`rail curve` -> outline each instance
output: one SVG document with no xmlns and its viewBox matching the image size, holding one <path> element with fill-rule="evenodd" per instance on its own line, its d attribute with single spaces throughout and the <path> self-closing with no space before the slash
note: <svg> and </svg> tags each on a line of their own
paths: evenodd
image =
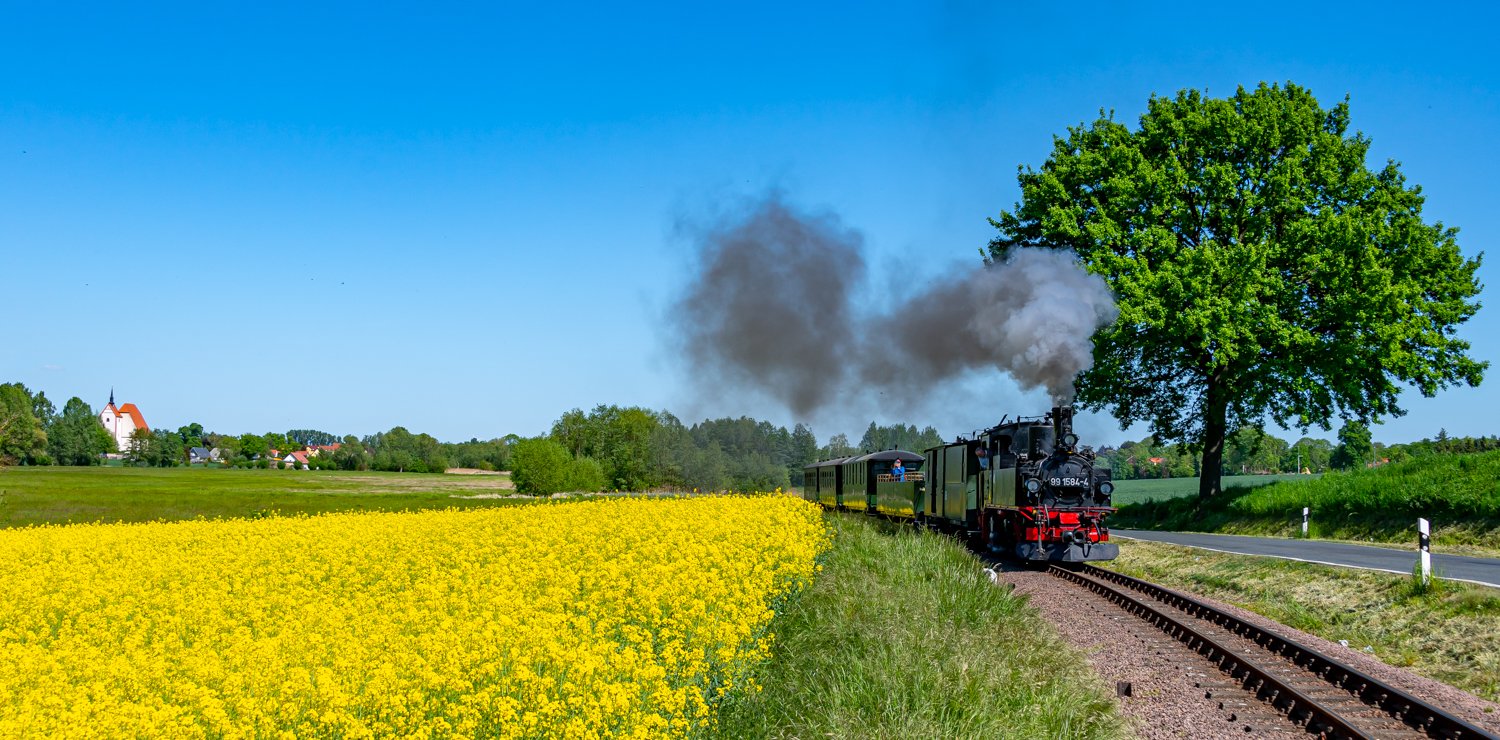
<svg viewBox="0 0 1500 740">
<path fill-rule="evenodd" d="M 1498 737 L 1317 650 L 1260 627 L 1200 601 L 1143 580 L 1088 565 L 1078 569 L 1050 566 L 1051 575 L 1082 585 L 1187 645 L 1248 691 L 1312 733 L 1327 737 L 1364 739 L 1392 737 L 1389 721 L 1399 722 L 1402 730 L 1418 736 L 1455 739 L 1486 738 L 1494 740 Z M 1337 690 L 1343 701 L 1334 701 L 1292 684 L 1265 663 L 1266 653 L 1279 659 L 1272 665 L 1289 663 Z M 1251 655 L 1209 632 L 1215 627 L 1257 645 L 1263 652 Z M 1387 721 L 1374 727 L 1366 715 L 1368 706 L 1379 710 Z"/>
</svg>

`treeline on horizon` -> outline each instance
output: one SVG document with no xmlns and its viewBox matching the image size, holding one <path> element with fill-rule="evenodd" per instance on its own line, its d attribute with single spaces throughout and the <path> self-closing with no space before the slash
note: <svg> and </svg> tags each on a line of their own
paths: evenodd
<svg viewBox="0 0 1500 740">
<path fill-rule="evenodd" d="M 19 382 L 0 385 L 0 465 L 98 465 L 108 453 L 120 453 L 127 464 L 166 467 L 186 464 L 192 447 L 218 448 L 226 467 L 281 467 L 280 456 L 309 446 L 339 446 L 307 459 L 309 468 L 427 473 L 455 467 L 511 472 L 519 490 L 536 494 L 571 491 L 678 489 L 683 490 L 770 490 L 803 485 L 803 467 L 812 462 L 894 447 L 920 452 L 944 441 L 935 428 L 898 424 L 884 426 L 871 422 L 857 443 L 838 433 L 821 445 L 808 425 L 798 424 L 791 429 L 748 417 L 709 419 L 688 426 L 670 412 L 610 405 L 564 413 L 546 434 L 531 439 L 512 434 L 492 439 L 450 443 L 399 426 L 376 434 L 339 436 L 313 429 L 231 435 L 207 431 L 198 423 L 136 435 L 126 450 L 119 450 L 90 405 L 73 396 L 60 413 L 43 392 L 33 393 Z M 1242 428 L 1226 438 L 1223 475 L 1290 473 L 1303 469 L 1314 473 L 1379 465 L 1430 455 L 1500 450 L 1500 437 L 1450 437 L 1442 430 L 1435 438 L 1404 444 L 1373 443 L 1369 427 L 1357 421 L 1344 424 L 1336 441 L 1307 437 L 1291 442 L 1253 427 Z M 1199 476 L 1202 459 L 1190 446 L 1160 443 L 1150 435 L 1143 440 L 1099 448 L 1098 455 L 1117 480 Z"/>
<path fill-rule="evenodd" d="M 528 439 L 512 433 L 495 439 L 447 442 L 400 427 L 360 437 L 308 429 L 234 435 L 208 431 L 199 423 L 135 434 L 126 450 L 117 450 L 114 439 L 99 423 L 96 410 L 78 397 L 70 398 L 61 414 L 43 392 L 33 393 L 19 382 L 0 385 L 0 465 L 99 465 L 106 454 L 120 453 L 127 464 L 163 467 L 186 465 L 192 447 L 218 449 L 225 467 L 282 467 L 269 453 L 275 449 L 280 457 L 306 447 L 339 445 L 307 459 L 309 468 L 427 473 L 455 467 L 512 472 L 519 491 L 537 494 L 571 491 L 678 489 L 683 490 L 770 490 L 802 485 L 802 469 L 811 462 L 889 448 L 919 451 L 943 442 L 935 428 L 901 424 L 879 425 L 872 421 L 856 444 L 844 434 L 835 434 L 821 446 L 809 426 L 800 423 L 791 429 L 748 417 L 711 419 L 687 426 L 670 412 L 602 404 L 587 412 L 576 409 L 562 415 L 547 434 Z"/>
<path fill-rule="evenodd" d="M 1225 437 L 1222 475 L 1248 475 L 1308 472 L 1312 473 L 1373 467 L 1434 455 L 1474 453 L 1500 449 L 1500 436 L 1478 437 L 1451 437 L 1442 429 L 1435 437 L 1409 443 L 1387 444 L 1373 441 L 1369 427 L 1358 421 L 1348 421 L 1339 431 L 1336 441 L 1304 436 L 1293 443 L 1254 427 L 1244 427 Z M 1127 442 L 1117 447 L 1103 447 L 1098 452 L 1099 459 L 1108 464 L 1115 480 L 1149 478 L 1198 477 L 1201 471 L 1201 457 L 1188 445 L 1160 443 L 1153 435 L 1137 442 Z"/>
</svg>

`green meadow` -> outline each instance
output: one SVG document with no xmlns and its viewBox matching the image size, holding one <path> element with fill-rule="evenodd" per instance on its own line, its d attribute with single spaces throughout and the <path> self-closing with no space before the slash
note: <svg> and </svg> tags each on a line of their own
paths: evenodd
<svg viewBox="0 0 1500 740">
<path fill-rule="evenodd" d="M 384 511 L 504 505 L 532 501 L 525 497 L 513 498 L 508 476 L 327 471 L 251 470 L 201 468 L 56 467 L 13 467 L 0 470 L 0 527 L 93 522 L 130 522 L 281 515 L 315 514 L 336 511 Z"/>
</svg>

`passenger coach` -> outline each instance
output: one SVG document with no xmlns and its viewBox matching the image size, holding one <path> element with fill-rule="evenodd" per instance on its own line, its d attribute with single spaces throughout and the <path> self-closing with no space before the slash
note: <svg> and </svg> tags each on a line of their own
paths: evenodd
<svg viewBox="0 0 1500 740">
<path fill-rule="evenodd" d="M 804 469 L 803 497 L 829 508 L 908 518 L 914 517 L 919 505 L 925 458 L 917 453 L 893 449 L 814 463 Z M 897 459 L 901 461 L 906 471 L 899 481 L 892 470 Z"/>
</svg>

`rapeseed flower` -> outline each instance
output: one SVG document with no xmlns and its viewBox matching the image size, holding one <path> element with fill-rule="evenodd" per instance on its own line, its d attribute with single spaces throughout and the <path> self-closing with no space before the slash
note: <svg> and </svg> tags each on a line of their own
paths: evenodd
<svg viewBox="0 0 1500 740">
<path fill-rule="evenodd" d="M 829 536 L 815 505 L 785 496 L 611 500 L 498 509 L 139 524 L 79 525 L 0 531 L 0 728 L 0 736 L 111 737 L 658 737 L 697 734 L 712 727 L 714 707 L 727 695 L 756 689 L 750 672 L 770 654 L 773 608 L 811 581 Z"/>
</svg>

